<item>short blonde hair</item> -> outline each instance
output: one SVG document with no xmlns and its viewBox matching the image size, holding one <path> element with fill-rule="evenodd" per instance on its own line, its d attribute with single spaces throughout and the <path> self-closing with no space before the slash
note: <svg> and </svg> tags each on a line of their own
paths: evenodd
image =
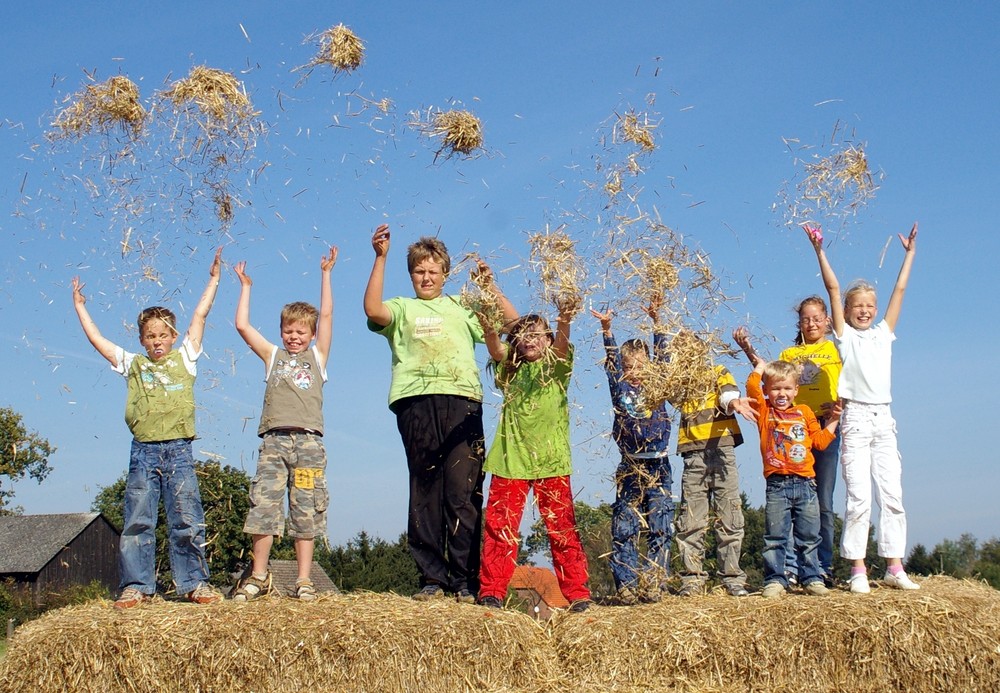
<svg viewBox="0 0 1000 693">
<path fill-rule="evenodd" d="M 179 334 L 176 325 L 176 317 L 174 313 L 167 308 L 159 306 L 152 306 L 142 310 L 138 316 L 137 320 L 140 336 L 146 324 L 150 321 L 156 319 L 162 320 L 175 334 Z"/>
<path fill-rule="evenodd" d="M 408 270 L 411 274 L 418 264 L 427 259 L 432 259 L 441 265 L 444 275 L 448 276 L 451 266 L 451 260 L 446 245 L 435 237 L 424 236 L 419 239 L 408 247 L 407 262 Z"/>
<path fill-rule="evenodd" d="M 801 366 L 785 361 L 778 360 L 769 362 L 764 366 L 763 373 L 763 377 L 766 382 L 770 382 L 776 380 L 791 380 L 797 384 L 801 373 Z"/>
<path fill-rule="evenodd" d="M 853 282 L 849 285 L 843 296 L 845 310 L 849 307 L 854 296 L 861 293 L 871 293 L 877 299 L 877 294 L 876 289 L 871 283 L 866 280 L 861 279 Z"/>
<path fill-rule="evenodd" d="M 312 333 L 315 334 L 317 330 L 319 311 L 311 304 L 304 302 L 293 302 L 284 306 L 281 312 L 280 319 L 280 327 L 284 327 L 287 323 L 300 322 L 310 326 Z"/>
</svg>

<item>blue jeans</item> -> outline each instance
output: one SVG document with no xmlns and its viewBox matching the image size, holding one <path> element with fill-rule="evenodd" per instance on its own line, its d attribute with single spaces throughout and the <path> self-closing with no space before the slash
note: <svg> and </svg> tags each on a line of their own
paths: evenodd
<svg viewBox="0 0 1000 693">
<path fill-rule="evenodd" d="M 669 554 L 674 516 L 674 504 L 671 491 L 672 475 L 668 457 L 645 459 L 624 455 L 616 471 L 616 499 L 612 507 L 612 552 L 610 564 L 616 587 L 635 589 L 638 585 L 640 572 L 649 575 L 651 587 L 660 584 L 669 574 Z M 641 570 L 637 542 L 643 528 L 647 533 L 648 554 Z"/>
<path fill-rule="evenodd" d="M 818 551 L 818 559 L 822 574 L 833 576 L 834 520 L 833 500 L 841 442 L 839 429 L 836 437 L 825 450 L 813 450 L 816 487 L 820 513 L 820 543 Z M 798 564 L 796 560 L 793 536 L 789 535 L 786 547 L 786 556 L 785 571 L 790 575 L 798 575 Z"/>
<path fill-rule="evenodd" d="M 194 467 L 190 440 L 178 439 L 169 441 L 146 443 L 133 440 L 125 494 L 124 528 L 120 540 L 120 588 L 133 587 L 146 594 L 154 594 L 156 590 L 155 558 L 156 544 L 155 531 L 159 501 L 162 494 L 168 525 L 169 554 L 172 577 L 178 594 L 186 594 L 208 579 L 208 569 L 204 554 L 205 536 L 205 519 Z"/>
<path fill-rule="evenodd" d="M 763 557 L 765 574 L 764 583 L 778 582 L 787 587 L 788 583 L 785 573 L 787 536 L 791 533 L 794 539 L 800 584 L 807 585 L 822 579 L 818 559 L 820 520 L 819 507 L 814 480 L 796 476 L 773 474 L 766 481 L 765 531 Z"/>
</svg>

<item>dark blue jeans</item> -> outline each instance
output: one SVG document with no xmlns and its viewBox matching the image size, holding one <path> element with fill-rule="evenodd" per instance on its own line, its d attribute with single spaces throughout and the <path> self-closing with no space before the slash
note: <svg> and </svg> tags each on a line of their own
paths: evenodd
<svg viewBox="0 0 1000 693">
<path fill-rule="evenodd" d="M 800 584 L 807 585 L 822 579 L 818 559 L 820 516 L 815 481 L 803 477 L 773 474 L 766 479 L 765 531 L 763 558 L 765 572 L 764 583 L 778 582 L 787 587 L 788 583 L 785 573 L 787 536 L 791 533 L 794 539 Z"/>
<path fill-rule="evenodd" d="M 624 455 L 616 473 L 617 498 L 612 507 L 612 536 L 613 544 L 610 564 L 616 587 L 635 589 L 638 585 L 640 572 L 648 575 L 650 585 L 659 585 L 669 574 L 669 554 L 674 516 L 671 468 L 667 457 L 644 459 Z M 637 544 L 640 533 L 644 528 L 647 533 L 648 554 L 641 567 Z"/>
<path fill-rule="evenodd" d="M 171 573 L 178 594 L 185 594 L 208 582 L 209 574 L 204 552 L 205 540 L 205 521 L 197 478 L 195 474 L 190 440 L 179 439 L 169 441 L 145 443 L 133 440 L 125 493 L 124 529 L 120 538 L 120 588 L 133 587 L 146 594 L 154 595 L 156 586 L 155 561 L 156 540 L 155 535 L 159 501 L 162 496 L 168 525 L 168 544 Z"/>
<path fill-rule="evenodd" d="M 820 514 L 820 543 L 818 551 L 818 557 L 821 573 L 833 576 L 834 524 L 833 500 L 836 480 L 838 475 L 837 468 L 840 455 L 840 435 L 839 430 L 836 437 L 825 450 L 813 450 L 816 487 Z M 786 549 L 785 571 L 790 575 L 798 575 L 798 564 L 795 556 L 794 537 L 789 534 Z"/>
</svg>

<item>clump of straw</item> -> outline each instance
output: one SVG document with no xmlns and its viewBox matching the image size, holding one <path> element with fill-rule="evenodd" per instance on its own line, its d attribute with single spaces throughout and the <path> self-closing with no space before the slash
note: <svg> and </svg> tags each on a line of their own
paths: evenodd
<svg viewBox="0 0 1000 693">
<path fill-rule="evenodd" d="M 221 187 L 216 189 L 212 199 L 215 205 L 217 218 L 226 226 L 233 221 L 234 214 L 233 202 L 232 197 L 228 191 Z"/>
<path fill-rule="evenodd" d="M 206 119 L 201 123 L 206 132 L 221 129 L 228 132 L 241 127 L 260 114 L 254 111 L 242 85 L 233 75 L 224 71 L 204 66 L 195 66 L 188 77 L 174 82 L 169 89 L 162 94 L 163 98 L 170 100 L 176 109 L 182 110 L 193 105 Z"/>
<path fill-rule="evenodd" d="M 583 286 L 586 276 L 586 269 L 583 260 L 576 251 L 576 243 L 562 229 L 553 232 L 537 233 L 529 237 L 530 260 L 537 268 L 543 290 L 543 299 L 552 303 L 562 312 L 577 313 L 583 305 Z"/>
<path fill-rule="evenodd" d="M 806 176 L 799 187 L 803 199 L 814 202 L 818 208 L 833 209 L 845 203 L 847 208 L 852 212 L 872 198 L 878 187 L 875 183 L 863 148 L 859 146 L 848 145 L 845 149 L 830 156 L 805 164 Z"/>
<path fill-rule="evenodd" d="M 483 147 L 483 136 L 481 122 L 475 115 L 468 111 L 455 109 L 447 111 L 428 111 L 425 118 L 421 118 L 421 114 L 413 113 L 414 120 L 409 124 L 430 138 L 441 137 L 441 145 L 435 155 L 435 159 L 444 152 L 447 159 L 456 154 L 468 156 Z"/>
<path fill-rule="evenodd" d="M 717 378 L 712 356 L 713 344 L 719 342 L 715 335 L 700 337 L 688 328 L 680 328 L 669 342 L 667 349 L 670 356 L 669 361 L 650 360 L 640 370 L 643 386 L 643 396 L 648 405 L 655 408 L 667 402 L 679 408 L 684 402 L 699 403 L 716 390 Z"/>
<path fill-rule="evenodd" d="M 482 319 L 485 324 L 494 328 L 497 332 L 501 332 L 505 325 L 505 318 L 503 309 L 496 291 L 492 276 L 489 272 L 472 271 L 469 280 L 461 289 L 459 299 L 462 304 Z"/>
<path fill-rule="evenodd" d="M 633 111 L 629 111 L 623 115 L 619 115 L 614 131 L 614 141 L 622 141 L 629 142 L 639 145 L 645 151 L 652 151 L 656 147 L 652 132 L 658 125 L 650 122 L 648 116 L 644 114 L 640 116 Z"/>
<path fill-rule="evenodd" d="M 74 100 L 57 115 L 52 125 L 55 129 L 49 133 L 50 140 L 73 136 L 80 137 L 95 130 L 103 134 L 116 126 L 120 127 L 134 138 L 140 134 L 146 117 L 146 111 L 139 101 L 140 94 L 137 85 L 126 77 L 118 75 L 100 84 L 86 86 L 76 94 Z"/>
<path fill-rule="evenodd" d="M 363 62 L 365 49 L 363 41 L 351 30 L 341 23 L 319 34 L 319 51 L 308 66 L 329 65 L 334 69 L 335 73 L 350 72 L 358 68 Z"/>
</svg>

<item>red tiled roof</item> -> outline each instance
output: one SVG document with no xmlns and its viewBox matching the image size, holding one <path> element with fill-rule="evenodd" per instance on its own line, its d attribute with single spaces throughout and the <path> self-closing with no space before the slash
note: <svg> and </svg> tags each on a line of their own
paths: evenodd
<svg viewBox="0 0 1000 693">
<path fill-rule="evenodd" d="M 556 576 L 551 570 L 532 566 L 516 566 L 511 581 L 511 587 L 515 589 L 534 589 L 548 606 L 555 608 L 563 608 L 568 607 L 569 603 L 560 590 Z"/>
</svg>

